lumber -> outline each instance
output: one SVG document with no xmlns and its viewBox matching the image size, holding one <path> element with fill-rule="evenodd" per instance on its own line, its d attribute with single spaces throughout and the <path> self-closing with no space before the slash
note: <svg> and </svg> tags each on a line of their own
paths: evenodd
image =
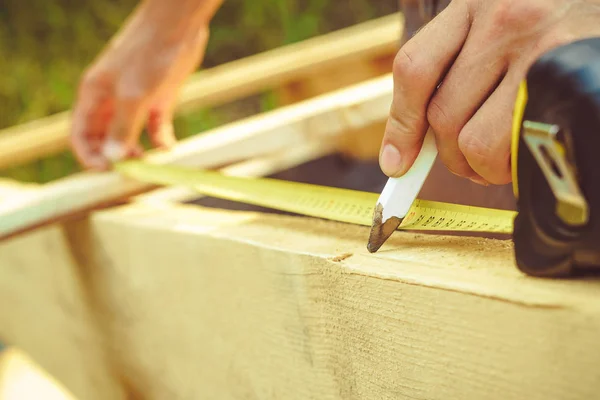
<svg viewBox="0 0 600 400">
<path fill-rule="evenodd" d="M 200 168 L 214 168 L 316 141 L 330 143 L 347 130 L 360 128 L 385 119 L 391 103 L 393 84 L 391 73 L 301 102 L 228 124 L 205 133 L 182 141 L 169 151 L 150 151 L 144 157 L 150 162 L 161 164 L 191 165 Z M 93 208 L 114 204 L 130 196 L 152 189 L 152 185 L 126 178 L 113 171 L 103 172 L 87 171 L 45 184 L 39 191 L 14 197 L 0 205 L 0 239 L 17 234 L 88 211 Z"/>
<path fill-rule="evenodd" d="M 70 392 L 23 352 L 18 349 L 11 347 L 0 353 L 0 400 L 37 400 L 41 399 L 50 400 L 76 400 Z"/>
<path fill-rule="evenodd" d="M 15 341 L 29 351 L 50 370 L 44 370 L 30 357 L 17 349 L 7 355 L 6 359 L 10 366 L 25 367 L 39 379 L 58 385 L 56 390 L 68 392 L 67 388 L 78 394 L 78 399 L 98 400 L 108 398 L 117 400 L 132 394 L 126 380 L 109 378 L 113 373 L 110 346 L 98 320 L 98 313 L 109 312 L 88 295 L 94 291 L 87 277 L 90 272 L 79 268 L 72 258 L 72 251 L 77 255 L 77 250 L 66 237 L 64 226 L 56 224 L 17 238 L 13 238 L 0 244 L 0 279 L 6 286 L 0 288 L 0 301 L 17 307 L 0 312 L 0 336 Z M 222 169 L 223 174 L 242 176 L 263 176 L 272 174 L 331 153 L 334 147 L 318 142 L 314 142 L 276 153 L 234 164 Z M 133 200 L 140 203 L 164 204 L 198 198 L 198 194 L 186 188 L 168 187 L 137 196 Z M 26 185 L 8 181 L 0 183 L 0 193 L 14 195 L 23 190 L 34 190 L 37 185 Z M 14 370 L 9 374 L 5 374 L 5 387 L 13 386 L 21 383 L 6 380 L 15 376 Z M 32 320 L 33 314 L 42 312 L 45 317 Z M 0 400 L 13 400 L 13 397 L 0 396 Z M 52 274 L 55 279 L 44 279 L 45 274 Z M 82 351 L 79 347 L 82 343 L 89 343 Z M 27 249 L 39 249 L 33 253 Z M 82 224 L 80 219 L 74 226 Z M 70 225 L 66 224 L 67 233 Z M 73 342 L 72 337 L 79 338 Z"/>
<path fill-rule="evenodd" d="M 394 53 L 403 28 L 402 14 L 396 13 L 322 35 L 261 53 L 198 72 L 190 76 L 180 91 L 175 110 L 178 114 L 205 106 L 215 106 L 266 90 L 315 73 L 319 69 L 335 67 L 367 58 L 373 59 Z M 0 131 L 0 169 L 28 162 L 57 153 L 69 147 L 70 110 L 54 115 L 5 129 Z"/>
<path fill-rule="evenodd" d="M 105 307 L 102 321 L 115 348 L 117 368 L 146 399 L 182 398 L 389 399 L 583 400 L 595 398 L 600 384 L 600 351 L 596 345 L 600 325 L 599 280 L 548 280 L 523 276 L 514 265 L 510 241 L 397 232 L 379 253 L 369 254 L 365 247 L 369 228 L 308 218 L 218 210 L 186 205 L 135 203 L 95 213 L 87 224 L 70 225 L 68 234 L 81 268 L 90 271 L 94 300 Z"/>
<path fill-rule="evenodd" d="M 105 337 L 101 328 L 96 322 L 90 299 L 87 295 L 85 271 L 81 271 L 73 258 L 71 249 L 60 226 L 51 226 L 7 242 L 0 243 L 0 332 L 0 341 L 8 346 L 0 356 L 0 400 L 15 400 L 13 389 L 19 389 L 23 382 L 13 380 L 19 371 L 28 372 L 27 376 L 35 379 L 28 385 L 33 385 L 50 378 L 72 394 L 74 399 L 104 400 L 108 399 L 125 400 L 124 390 L 114 372 L 106 347 Z M 34 185 L 20 185 L 13 182 L 0 182 L 0 192 L 7 196 L 0 196 L 0 205 L 22 192 L 32 192 L 40 189 Z M 34 389 L 28 386 L 20 392 L 18 399 L 59 399 L 51 396 L 52 390 L 43 396 L 27 397 L 25 389 Z"/>
<path fill-rule="evenodd" d="M 12 180 L 13 179 L 4 179 L 0 178 L 0 203 L 15 195 L 17 195 L 37 189 L 38 185 L 34 183 L 24 183 Z"/>
<path fill-rule="evenodd" d="M 276 91 L 281 104 L 291 104 L 304 100 L 366 80 L 387 73 L 392 70 L 394 53 L 390 53 L 387 57 L 382 57 L 376 60 L 366 58 L 355 61 L 351 67 L 343 67 L 339 65 L 324 67 L 301 79 L 283 84 Z M 338 152 L 355 159 L 370 161 L 378 158 L 381 143 L 385 129 L 386 120 L 383 120 L 375 124 L 348 132 L 339 138 L 338 145 Z"/>
</svg>

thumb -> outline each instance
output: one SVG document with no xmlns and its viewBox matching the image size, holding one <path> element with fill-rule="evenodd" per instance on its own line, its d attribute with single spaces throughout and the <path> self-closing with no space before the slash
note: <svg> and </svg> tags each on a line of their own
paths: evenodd
<svg viewBox="0 0 600 400">
<path fill-rule="evenodd" d="M 429 128 L 427 113 L 429 101 L 459 52 L 467 36 L 470 25 L 467 7 L 463 2 L 451 2 L 447 7 L 412 38 L 400 48 L 394 60 L 392 75 L 393 79 L 393 98 L 381 148 L 379 161 L 382 172 L 391 177 L 399 177 L 408 171 L 419 154 L 425 135 Z"/>
<path fill-rule="evenodd" d="M 428 125 L 425 115 L 412 112 L 407 112 L 403 115 L 399 115 L 399 107 L 393 102 L 387 122 L 380 151 L 379 159 L 380 167 L 385 174 L 390 177 L 397 177 L 403 175 L 411 167 L 419 153 L 423 139 L 428 127 Z M 409 111 L 405 107 L 404 111 Z"/>
</svg>

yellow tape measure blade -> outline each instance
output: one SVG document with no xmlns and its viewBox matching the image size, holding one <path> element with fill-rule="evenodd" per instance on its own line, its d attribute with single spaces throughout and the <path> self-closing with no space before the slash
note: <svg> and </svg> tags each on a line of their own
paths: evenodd
<svg viewBox="0 0 600 400">
<path fill-rule="evenodd" d="M 137 160 L 129 160 L 114 165 L 117 171 L 128 177 L 153 184 L 185 186 L 205 195 L 318 218 L 367 226 L 371 226 L 374 207 L 379 195 L 374 193 L 294 182 L 268 178 L 255 178 L 228 176 L 215 171 L 200 170 L 169 165 L 156 165 Z M 399 229 L 449 231 L 467 231 L 512 233 L 512 222 L 514 218 L 514 212 L 430 201 L 416 199 Z"/>
</svg>

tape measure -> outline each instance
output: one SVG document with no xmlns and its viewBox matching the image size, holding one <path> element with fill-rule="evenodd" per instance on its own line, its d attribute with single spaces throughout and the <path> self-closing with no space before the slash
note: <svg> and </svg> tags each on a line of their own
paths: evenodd
<svg viewBox="0 0 600 400">
<path fill-rule="evenodd" d="M 600 38 L 593 37 L 566 44 L 545 53 L 531 66 L 519 91 L 513 123 L 512 158 L 513 188 L 517 201 L 517 215 L 514 222 L 513 241 L 517 266 L 528 275 L 551 277 L 570 276 L 600 272 L 600 217 L 596 209 L 600 203 L 600 160 L 598 155 L 600 148 Z"/>
<path fill-rule="evenodd" d="M 137 160 L 128 160 L 115 165 L 116 170 L 127 176 L 153 184 L 186 186 L 202 194 L 223 199 L 241 202 L 302 215 L 367 226 L 372 224 L 373 209 L 379 194 L 367 192 L 265 178 L 236 177 L 224 175 L 219 172 L 167 165 L 155 165 Z M 422 200 L 417 199 L 399 229 L 449 231 L 471 231 L 505 233 L 512 233 L 515 212 L 508 211 Z"/>
<path fill-rule="evenodd" d="M 590 204 L 600 204 L 600 173 L 596 154 L 600 148 L 600 39 L 588 39 L 565 45 L 547 53 L 534 64 L 520 87 L 514 108 L 511 150 L 511 163 L 514 193 L 517 200 L 518 212 L 422 200 L 416 200 L 398 229 L 432 231 L 463 231 L 513 234 L 516 265 L 525 273 L 536 276 L 565 276 L 582 270 L 600 269 L 600 226 L 600 220 L 590 209 Z M 129 177 L 154 184 L 186 186 L 208 196 L 251 204 L 302 215 L 367 226 L 372 226 L 373 211 L 380 194 L 272 179 L 227 176 L 218 172 L 167 165 L 155 165 L 138 160 L 127 160 L 114 165 L 116 170 Z"/>
</svg>

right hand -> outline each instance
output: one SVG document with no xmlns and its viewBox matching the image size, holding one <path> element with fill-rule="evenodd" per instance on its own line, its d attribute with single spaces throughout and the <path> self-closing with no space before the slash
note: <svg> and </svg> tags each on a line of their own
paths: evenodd
<svg viewBox="0 0 600 400">
<path fill-rule="evenodd" d="M 198 13 L 185 15 L 167 2 L 147 2 L 140 6 L 127 23 L 86 71 L 80 83 L 77 100 L 74 107 L 71 137 L 71 145 L 78 160 L 85 168 L 107 169 L 112 161 L 142 154 L 139 139 L 142 129 L 146 126 L 153 147 L 167 148 L 176 142 L 171 121 L 179 88 L 190 73 L 194 71 L 202 60 L 209 35 L 209 13 L 206 6 Z M 211 1 L 216 5 L 219 1 Z"/>
<path fill-rule="evenodd" d="M 484 185 L 493 184 L 501 185 L 511 182 L 510 157 L 510 145 L 513 109 L 519 86 L 530 66 L 540 55 L 551 49 L 578 39 L 600 35 L 600 0 L 452 0 L 446 8 L 398 50 L 393 69 L 394 87 L 392 104 L 381 148 L 380 159 L 381 168 L 386 175 L 395 177 L 403 175 L 412 165 L 420 150 L 426 132 L 430 127 L 435 135 L 440 159 L 452 173 Z"/>
</svg>

